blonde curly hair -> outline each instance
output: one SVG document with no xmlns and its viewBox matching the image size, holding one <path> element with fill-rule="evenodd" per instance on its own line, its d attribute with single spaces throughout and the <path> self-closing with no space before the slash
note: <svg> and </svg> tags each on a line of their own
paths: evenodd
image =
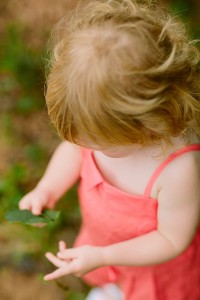
<svg viewBox="0 0 200 300">
<path fill-rule="evenodd" d="M 46 100 L 49 115 L 60 136 L 64 139 L 77 144 L 81 144 L 81 137 L 85 136 L 96 144 L 114 145 L 135 143 L 143 145 L 162 140 L 169 142 L 171 137 L 182 135 L 188 137 L 192 134 L 200 136 L 200 74 L 198 66 L 200 53 L 189 39 L 183 24 L 175 17 L 150 2 L 139 4 L 133 0 L 93 0 L 84 5 L 80 5 L 74 10 L 69 12 L 54 30 L 54 46 L 47 82 Z"/>
</svg>

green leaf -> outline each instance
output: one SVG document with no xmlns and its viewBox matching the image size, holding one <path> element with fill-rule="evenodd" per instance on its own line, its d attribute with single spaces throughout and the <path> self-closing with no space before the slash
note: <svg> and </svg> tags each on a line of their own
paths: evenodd
<svg viewBox="0 0 200 300">
<path fill-rule="evenodd" d="M 58 211 L 49 210 L 45 210 L 41 215 L 37 216 L 33 215 L 30 211 L 26 210 L 11 210 L 13 211 L 9 211 L 5 216 L 5 219 L 9 222 L 13 223 L 16 222 L 30 225 L 39 223 L 43 223 L 47 224 L 55 222 L 59 217 L 60 216 L 60 212 Z"/>
<path fill-rule="evenodd" d="M 60 216 L 60 211 L 49 210 L 45 210 L 43 214 L 41 215 L 49 221 L 53 222 L 57 220 Z"/>
</svg>

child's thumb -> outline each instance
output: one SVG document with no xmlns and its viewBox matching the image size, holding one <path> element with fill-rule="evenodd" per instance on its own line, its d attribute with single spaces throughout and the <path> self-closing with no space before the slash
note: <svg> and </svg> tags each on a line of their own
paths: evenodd
<svg viewBox="0 0 200 300">
<path fill-rule="evenodd" d="M 35 203 L 32 207 L 32 213 L 35 215 L 40 215 L 42 211 L 42 206 L 41 205 L 37 203 L 38 204 Z"/>
</svg>

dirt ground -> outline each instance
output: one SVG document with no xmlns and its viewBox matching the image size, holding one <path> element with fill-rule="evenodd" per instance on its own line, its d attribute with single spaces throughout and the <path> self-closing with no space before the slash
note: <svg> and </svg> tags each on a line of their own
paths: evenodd
<svg viewBox="0 0 200 300">
<path fill-rule="evenodd" d="M 1 270 L 0 289 L 0 299 L 3 300 L 36 300 L 34 299 L 41 300 L 63 300 L 72 299 L 67 296 L 67 292 L 66 292 L 54 282 L 45 283 L 39 278 L 37 274 L 30 274 L 28 275 L 17 271 L 12 268 L 4 268 Z M 73 285 L 80 286 L 79 282 L 73 283 Z M 73 298 L 75 300 L 79 300 L 74 298 Z"/>
<path fill-rule="evenodd" d="M 43 300 L 63 300 L 65 299 L 62 292 L 60 291 L 54 283 L 46 284 L 46 285 L 39 281 L 35 274 L 30 275 L 28 276 L 11 268 L 5 268 L 1 270 L 0 287 L 0 299 L 5 300 L 36 300 L 34 299 Z"/>
</svg>

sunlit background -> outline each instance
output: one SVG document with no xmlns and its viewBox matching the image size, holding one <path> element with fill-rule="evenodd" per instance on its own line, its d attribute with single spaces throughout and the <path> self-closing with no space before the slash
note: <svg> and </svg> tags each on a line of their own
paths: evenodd
<svg viewBox="0 0 200 300">
<path fill-rule="evenodd" d="M 78 281 L 71 278 L 65 278 L 56 283 L 44 283 L 42 279 L 44 273 L 53 269 L 44 257 L 45 250 L 56 252 L 57 242 L 61 239 L 65 239 L 70 247 L 79 226 L 80 220 L 75 187 L 60 203 L 57 209 L 63 211 L 62 215 L 58 222 L 41 229 L 36 228 L 26 225 L 8 223 L 4 217 L 5 213 L 17 207 L 18 202 L 25 193 L 32 189 L 42 174 L 49 159 L 59 140 L 54 130 L 50 125 L 46 112 L 44 97 L 45 77 L 46 49 L 49 33 L 53 26 L 64 14 L 67 9 L 76 5 L 78 1 L 60 0 L 0 0 L 0 300 L 7 300 L 67 300 L 84 300 L 87 288 Z M 200 0 L 194 0 L 159 0 L 164 4 L 170 7 L 187 25 L 192 39 L 200 38 Z"/>
</svg>

